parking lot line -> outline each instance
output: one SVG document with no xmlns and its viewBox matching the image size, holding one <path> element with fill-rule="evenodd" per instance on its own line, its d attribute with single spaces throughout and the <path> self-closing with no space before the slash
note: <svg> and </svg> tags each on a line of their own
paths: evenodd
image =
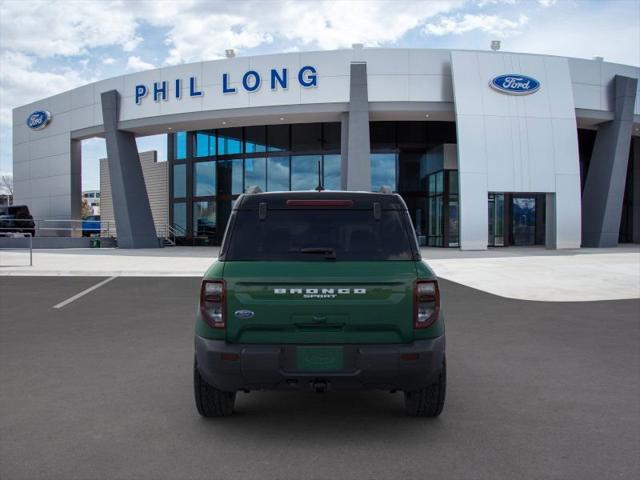
<svg viewBox="0 0 640 480">
<path fill-rule="evenodd" d="M 85 295 L 97 289 L 111 281 L 117 278 L 117 276 L 113 276 L 104 280 L 93 286 L 88 288 L 69 298 L 53 306 L 54 309 L 58 309 L 62 308 Z"/>
</svg>

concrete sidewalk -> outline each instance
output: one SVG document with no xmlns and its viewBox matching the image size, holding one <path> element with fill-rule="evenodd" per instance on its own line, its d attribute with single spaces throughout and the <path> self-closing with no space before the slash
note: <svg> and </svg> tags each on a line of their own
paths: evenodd
<svg viewBox="0 0 640 480">
<path fill-rule="evenodd" d="M 491 249 L 486 251 L 462 251 L 455 249 L 422 248 L 422 255 L 438 276 L 474 288 L 504 297 L 526 300 L 553 301 L 586 301 L 640 298 L 640 245 L 629 245 L 610 249 L 549 250 L 534 247 L 520 248 L 515 247 Z M 201 277 L 220 251 L 214 247 L 174 247 L 161 249 L 139 250 L 95 249 L 33 250 L 33 266 L 28 266 L 29 256 L 25 251 L 0 251 L 0 275 L 35 276 L 147 276 Z"/>
</svg>

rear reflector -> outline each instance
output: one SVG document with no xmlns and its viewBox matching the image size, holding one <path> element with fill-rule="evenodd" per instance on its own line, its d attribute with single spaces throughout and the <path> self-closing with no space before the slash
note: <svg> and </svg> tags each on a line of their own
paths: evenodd
<svg viewBox="0 0 640 480">
<path fill-rule="evenodd" d="M 400 358 L 404 361 L 413 361 L 418 360 L 419 356 L 419 354 L 417 353 L 404 353 L 406 354 L 401 354 Z"/>
<path fill-rule="evenodd" d="M 326 200 L 287 200 L 286 204 L 289 207 L 353 207 L 353 200 Z"/>
<path fill-rule="evenodd" d="M 222 353 L 221 355 L 221 359 L 225 361 L 238 361 L 240 358 L 239 354 L 233 353 Z"/>
</svg>

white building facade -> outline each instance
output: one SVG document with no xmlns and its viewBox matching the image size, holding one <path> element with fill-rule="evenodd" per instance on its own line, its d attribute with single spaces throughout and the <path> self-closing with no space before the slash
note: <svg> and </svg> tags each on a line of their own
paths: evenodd
<svg viewBox="0 0 640 480">
<path fill-rule="evenodd" d="M 405 197 L 421 244 L 483 250 L 489 246 L 543 244 L 551 248 L 615 245 L 619 240 L 640 242 L 640 115 L 639 68 L 593 60 L 497 52 L 414 49 L 355 49 L 244 57 L 180 65 L 125 75 L 84 86 L 13 110 L 15 204 L 28 204 L 35 218 L 79 219 L 81 140 L 97 136 L 106 137 L 114 215 L 122 247 L 152 246 L 158 233 L 153 221 L 135 144 L 135 136 L 169 133 L 169 220 L 188 238 L 211 244 L 219 243 L 233 199 L 251 184 L 266 189 L 314 189 L 319 164 L 326 188 L 374 191 L 385 184 Z"/>
</svg>

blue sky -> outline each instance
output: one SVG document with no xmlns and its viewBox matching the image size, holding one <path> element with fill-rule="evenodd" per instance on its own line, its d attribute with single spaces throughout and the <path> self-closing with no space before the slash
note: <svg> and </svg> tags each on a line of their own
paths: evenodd
<svg viewBox="0 0 640 480">
<path fill-rule="evenodd" d="M 11 108 L 98 80 L 145 69 L 224 57 L 224 49 L 235 48 L 237 55 L 247 55 L 350 47 L 355 42 L 370 47 L 403 47 L 487 49 L 491 40 L 501 39 L 504 51 L 538 53 L 589 58 L 599 55 L 612 62 L 640 65 L 640 0 L 342 0 L 239 0 L 233 1 L 195 0 L 102 0 L 45 1 L 0 0 L 0 173 L 12 172 Z M 97 188 L 99 183 L 97 159 L 105 156 L 104 141 L 95 139 L 83 143 L 83 189 Z M 160 158 L 166 158 L 166 142 L 162 136 L 139 139 L 140 150 L 158 149 Z"/>
</svg>

